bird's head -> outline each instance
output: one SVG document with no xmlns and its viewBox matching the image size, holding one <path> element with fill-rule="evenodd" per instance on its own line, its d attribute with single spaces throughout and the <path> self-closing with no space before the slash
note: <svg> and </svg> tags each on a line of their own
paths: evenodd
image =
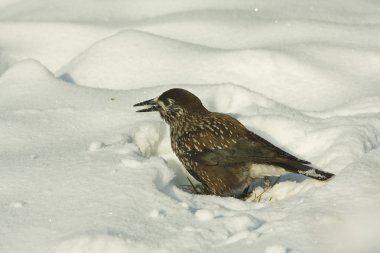
<svg viewBox="0 0 380 253">
<path fill-rule="evenodd" d="M 178 120 L 184 119 L 184 117 L 190 116 L 193 114 L 199 114 L 208 112 L 198 97 L 186 90 L 177 88 L 175 88 L 164 92 L 158 97 L 135 104 L 134 106 L 147 106 L 147 107 L 136 112 L 145 112 L 158 111 L 163 119 L 170 124 Z"/>
</svg>

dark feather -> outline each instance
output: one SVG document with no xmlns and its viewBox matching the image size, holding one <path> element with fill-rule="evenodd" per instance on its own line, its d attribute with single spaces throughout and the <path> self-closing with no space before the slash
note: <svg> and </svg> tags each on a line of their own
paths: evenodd
<svg viewBox="0 0 380 253">
<path fill-rule="evenodd" d="M 327 172 L 311 167 L 311 166 L 295 162 L 286 162 L 288 163 L 283 163 L 273 164 L 281 167 L 287 170 L 287 171 L 303 175 L 312 178 L 322 181 L 328 180 L 334 176 L 334 174 Z"/>
<path fill-rule="evenodd" d="M 250 141 L 253 142 L 257 143 L 256 145 L 262 150 L 268 150 L 265 152 L 272 152 L 278 156 L 282 157 L 288 159 L 286 160 L 296 161 L 303 164 L 311 164 L 310 162 L 300 159 L 290 154 L 279 148 L 263 138 L 258 135 L 254 134 L 253 132 L 249 132 L 250 134 Z"/>
<path fill-rule="evenodd" d="M 304 175 L 319 180 L 326 180 L 332 177 L 333 174 L 316 169 L 306 164 L 311 164 L 308 161 L 301 160 L 277 147 L 258 136 L 252 133 L 252 139 L 243 139 L 232 145 L 227 148 L 210 150 L 212 149 L 206 149 L 200 152 L 194 151 L 190 152 L 191 157 L 200 164 L 204 166 L 217 166 L 227 168 L 231 168 L 253 164 L 267 164 L 281 167 L 290 172 Z"/>
<path fill-rule="evenodd" d="M 219 149 L 205 149 L 200 152 L 194 150 L 190 151 L 190 154 L 193 159 L 202 164 L 210 166 L 214 166 L 217 165 L 225 167 L 241 164 L 249 164 L 254 163 L 263 164 L 267 164 L 287 162 L 294 162 L 306 164 L 310 164 L 309 162 L 299 159 L 272 145 L 265 144 L 260 141 L 253 141 L 249 139 L 242 139 L 235 144 L 231 145 L 227 148 Z"/>
</svg>

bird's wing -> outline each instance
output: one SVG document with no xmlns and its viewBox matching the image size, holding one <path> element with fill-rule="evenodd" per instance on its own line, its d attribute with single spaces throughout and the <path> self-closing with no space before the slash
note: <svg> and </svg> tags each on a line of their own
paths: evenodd
<svg viewBox="0 0 380 253">
<path fill-rule="evenodd" d="M 277 147 L 260 137 L 252 133 L 252 138 L 246 138 L 238 140 L 237 142 L 224 148 L 216 149 L 210 149 L 206 148 L 200 151 L 194 150 L 190 152 L 192 159 L 201 164 L 208 166 L 219 166 L 228 167 L 240 164 L 258 163 L 261 164 L 275 164 L 291 162 L 306 164 L 310 164 L 309 162 L 299 159 Z"/>
<path fill-rule="evenodd" d="M 191 158 L 206 168 L 204 169 L 217 167 L 220 168 L 225 168 L 229 171 L 239 168 L 246 167 L 245 165 L 256 163 L 259 164 L 267 164 L 281 167 L 288 171 L 310 177 L 319 180 L 327 180 L 334 176 L 334 174 L 317 169 L 311 166 L 309 162 L 297 158 L 291 155 L 271 144 L 266 142 L 254 141 L 247 139 L 238 141 L 236 144 L 230 146 L 227 148 L 210 150 L 209 148 L 202 151 L 192 151 Z"/>
<path fill-rule="evenodd" d="M 266 152 L 275 154 L 275 156 L 281 158 L 281 160 L 285 160 L 291 162 L 298 162 L 304 164 L 310 164 L 310 162 L 298 158 L 290 154 L 276 146 L 271 143 L 258 135 L 257 135 L 252 132 L 250 132 L 250 139 L 251 141 L 256 143 L 260 143 L 260 149 L 264 150 L 268 150 Z"/>
<path fill-rule="evenodd" d="M 198 128 L 194 131 L 188 132 L 183 137 L 188 140 L 192 140 L 191 143 L 200 145 L 191 145 L 190 150 L 188 153 L 194 161 L 207 166 L 211 166 L 218 165 L 228 167 L 229 165 L 233 166 L 238 164 L 259 163 L 272 164 L 282 162 L 294 162 L 304 164 L 310 164 L 308 161 L 301 160 L 279 148 L 263 138 L 251 132 L 236 119 L 224 114 L 213 113 L 217 117 L 209 120 L 213 123 L 205 124 L 205 128 Z"/>
</svg>

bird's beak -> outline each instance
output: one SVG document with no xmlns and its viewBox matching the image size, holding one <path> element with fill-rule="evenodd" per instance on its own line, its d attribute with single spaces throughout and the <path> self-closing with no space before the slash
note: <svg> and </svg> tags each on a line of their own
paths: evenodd
<svg viewBox="0 0 380 253">
<path fill-rule="evenodd" d="M 138 110 L 135 112 L 148 112 L 157 111 L 159 110 L 159 106 L 157 102 L 157 98 L 152 99 L 148 100 L 135 104 L 134 107 L 139 106 L 150 106 L 146 108 L 144 109 Z"/>
</svg>

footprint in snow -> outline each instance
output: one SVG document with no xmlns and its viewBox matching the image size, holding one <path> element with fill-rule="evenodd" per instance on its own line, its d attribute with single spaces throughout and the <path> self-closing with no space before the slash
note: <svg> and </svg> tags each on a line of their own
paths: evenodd
<svg viewBox="0 0 380 253">
<path fill-rule="evenodd" d="M 221 235 L 218 239 L 219 242 L 216 242 L 216 247 L 221 247 L 226 245 L 231 244 L 244 240 L 246 244 L 250 244 L 257 239 L 261 235 L 256 231 L 263 223 L 249 214 L 245 213 L 238 213 L 214 209 L 213 210 L 202 209 L 195 211 L 194 215 L 199 221 L 213 223 L 212 226 L 220 226 L 219 228 L 215 228 L 219 231 L 218 234 Z M 203 232 L 198 229 L 193 232 L 201 233 Z M 191 230 L 189 227 L 187 230 Z"/>
</svg>

